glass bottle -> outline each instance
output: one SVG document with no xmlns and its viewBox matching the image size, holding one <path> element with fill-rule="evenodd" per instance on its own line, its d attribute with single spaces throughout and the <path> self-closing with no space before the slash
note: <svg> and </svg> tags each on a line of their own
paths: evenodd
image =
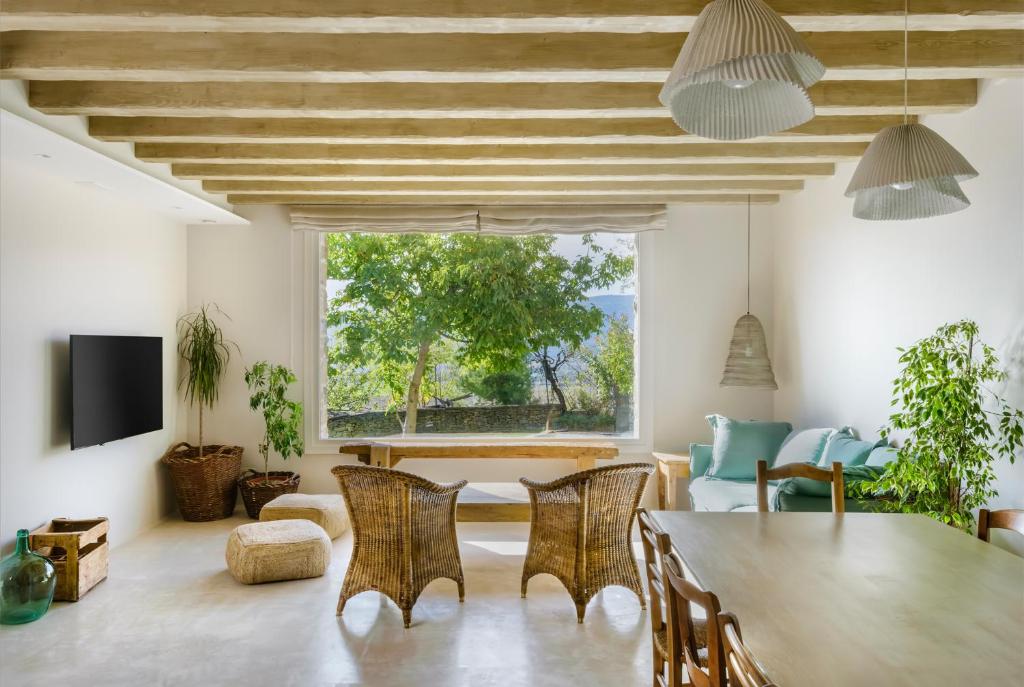
<svg viewBox="0 0 1024 687">
<path fill-rule="evenodd" d="M 34 621 L 43 616 L 47 611 L 53 599 L 57 578 L 55 568 L 50 559 L 29 550 L 29 530 L 22 529 L 17 532 L 16 550 L 0 562 L 0 624 L 20 624 Z"/>
</svg>

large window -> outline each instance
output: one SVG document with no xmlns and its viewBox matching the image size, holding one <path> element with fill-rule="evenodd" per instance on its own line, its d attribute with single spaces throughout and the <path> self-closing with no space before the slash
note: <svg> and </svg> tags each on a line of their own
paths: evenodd
<svg viewBox="0 0 1024 687">
<path fill-rule="evenodd" d="M 636 264 L 633 234 L 497 236 L 474 233 L 330 233 L 321 238 L 323 270 L 322 438 L 370 437 L 403 434 L 505 435 L 510 436 L 575 434 L 634 437 Z"/>
</svg>

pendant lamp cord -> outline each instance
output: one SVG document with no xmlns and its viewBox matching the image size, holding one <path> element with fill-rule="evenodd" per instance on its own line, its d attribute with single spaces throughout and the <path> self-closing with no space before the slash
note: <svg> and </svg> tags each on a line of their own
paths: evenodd
<svg viewBox="0 0 1024 687">
<path fill-rule="evenodd" d="M 904 119 L 904 125 L 908 124 L 908 88 L 909 78 L 908 74 L 909 16 L 909 10 L 908 6 L 909 0 L 904 0 Z"/>
<path fill-rule="evenodd" d="M 751 253 L 750 249 L 751 223 L 751 195 L 748 193 L 747 202 L 747 314 L 750 315 L 750 273 Z"/>
</svg>

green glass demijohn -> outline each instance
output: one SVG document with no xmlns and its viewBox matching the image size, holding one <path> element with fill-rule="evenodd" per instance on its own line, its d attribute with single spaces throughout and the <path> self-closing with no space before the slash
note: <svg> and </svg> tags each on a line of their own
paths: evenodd
<svg viewBox="0 0 1024 687">
<path fill-rule="evenodd" d="M 31 622 L 43 616 L 49 608 L 53 598 L 57 579 L 55 567 L 49 559 L 33 552 L 29 548 L 29 530 L 22 529 L 18 531 L 15 551 L 0 562 L 0 624 L 19 624 Z"/>
</svg>

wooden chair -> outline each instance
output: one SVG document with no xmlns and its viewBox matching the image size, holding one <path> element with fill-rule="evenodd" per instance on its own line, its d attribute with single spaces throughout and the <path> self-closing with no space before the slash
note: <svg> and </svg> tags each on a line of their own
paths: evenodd
<svg viewBox="0 0 1024 687">
<path fill-rule="evenodd" d="M 365 591 L 378 591 L 392 600 L 402 611 L 404 625 L 408 628 L 411 622 L 411 611 L 423 589 L 435 579 L 446 578 L 457 582 L 460 603 L 464 600 L 464 579 L 455 527 L 457 493 L 468 483 L 437 484 L 415 475 L 387 468 L 345 465 L 333 468 L 350 517 L 353 534 L 353 549 L 337 605 L 337 615 L 341 615 L 348 599 Z"/>
<path fill-rule="evenodd" d="M 528 580 L 534 575 L 548 573 L 560 580 L 571 596 L 576 606 L 578 622 L 582 623 L 589 600 L 606 586 L 621 585 L 633 591 L 638 597 L 642 609 L 646 607 L 637 564 L 631 542 L 633 518 L 649 476 L 654 472 L 654 466 L 646 463 L 635 463 L 585 470 L 548 483 L 537 483 L 524 478 L 519 481 L 529 490 L 531 505 L 531 531 L 521 584 L 522 597 L 526 597 Z"/>
<path fill-rule="evenodd" d="M 670 587 L 668 595 L 669 617 L 675 620 L 674 632 L 682 649 L 682 657 L 689 683 L 698 687 L 727 687 L 725 656 L 718 626 L 718 618 L 721 611 L 720 602 L 715 594 L 701 589 L 685 579 L 681 561 L 673 552 L 663 559 L 666 578 Z M 702 639 L 699 622 L 694 621 L 691 610 L 691 603 L 700 606 L 707 614 Z"/>
<path fill-rule="evenodd" d="M 758 512 L 769 512 L 768 495 L 768 481 L 795 477 L 799 477 L 832 484 L 832 512 L 840 514 L 845 512 L 843 465 L 839 462 L 833 462 L 830 470 L 805 463 L 796 463 L 770 468 L 765 460 L 759 460 L 756 467 L 757 493 L 757 502 Z"/>
<path fill-rule="evenodd" d="M 1014 531 L 1024 535 L 1024 509 L 1007 509 L 991 511 L 987 509 L 980 509 L 978 521 L 977 534 L 979 539 L 990 542 L 990 529 L 1004 529 Z"/>
<path fill-rule="evenodd" d="M 654 523 L 646 509 L 641 508 L 636 511 L 644 554 L 645 566 L 650 602 L 650 614 L 652 635 L 653 683 L 654 687 L 679 687 L 682 683 L 682 648 L 678 641 L 678 635 L 674 628 L 674 619 L 668 616 L 669 608 L 666 596 L 667 577 L 664 572 L 663 559 L 671 553 L 670 537 Z M 666 668 L 668 676 L 667 683 L 665 678 Z"/>
<path fill-rule="evenodd" d="M 729 687 L 777 687 L 765 674 L 761 667 L 743 642 L 738 620 L 734 614 L 726 612 L 718 613 L 719 625 L 727 668 Z"/>
</svg>

